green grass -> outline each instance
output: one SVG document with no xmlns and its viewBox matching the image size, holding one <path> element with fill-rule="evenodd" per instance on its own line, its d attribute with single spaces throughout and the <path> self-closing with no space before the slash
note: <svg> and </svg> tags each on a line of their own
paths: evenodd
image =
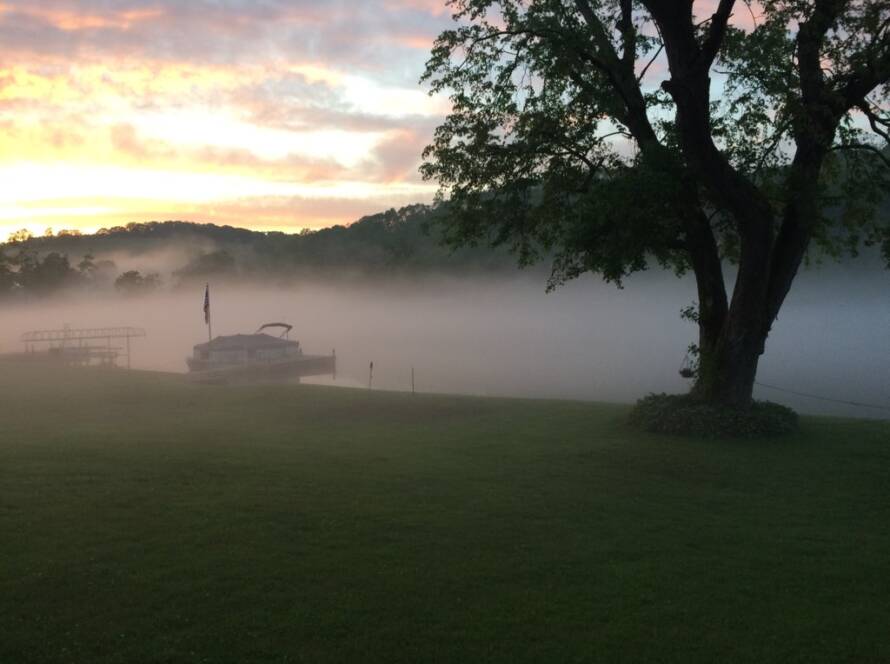
<svg viewBox="0 0 890 664">
<path fill-rule="evenodd" d="M 0 378 L 0 663 L 71 662 L 890 662 L 890 423 L 803 418 L 799 434 L 776 440 L 723 442 L 649 436 L 626 427 L 624 407 L 585 403 L 464 398 L 301 387 L 199 387 L 171 375 L 49 369 L 2 363 Z"/>
</svg>

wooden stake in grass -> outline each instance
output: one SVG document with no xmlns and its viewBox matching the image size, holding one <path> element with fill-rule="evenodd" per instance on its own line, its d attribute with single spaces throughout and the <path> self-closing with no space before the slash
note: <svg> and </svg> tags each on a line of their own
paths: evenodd
<svg viewBox="0 0 890 664">
<path fill-rule="evenodd" d="M 369 367 L 369 375 L 368 390 L 372 389 L 373 373 L 374 365 L 373 361 L 371 361 Z"/>
</svg>

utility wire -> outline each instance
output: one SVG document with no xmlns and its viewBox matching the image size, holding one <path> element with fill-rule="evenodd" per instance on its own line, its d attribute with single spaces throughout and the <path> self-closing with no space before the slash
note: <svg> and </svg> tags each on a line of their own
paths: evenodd
<svg viewBox="0 0 890 664">
<path fill-rule="evenodd" d="M 798 396 L 810 398 L 826 402 L 875 409 L 890 412 L 890 405 L 881 405 L 835 399 L 817 395 L 796 391 L 772 385 L 759 382 L 755 382 L 755 385 Z"/>
</svg>

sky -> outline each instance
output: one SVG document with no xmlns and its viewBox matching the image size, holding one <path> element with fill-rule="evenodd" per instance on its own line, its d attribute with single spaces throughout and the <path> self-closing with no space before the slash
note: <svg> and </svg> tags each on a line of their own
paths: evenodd
<svg viewBox="0 0 890 664">
<path fill-rule="evenodd" d="M 419 178 L 420 155 L 450 107 L 446 97 L 430 97 L 418 82 L 436 36 L 454 23 L 444 0 L 0 0 L 0 241 L 22 227 L 35 234 L 71 229 L 87 232 L 132 222 L 175 219 L 290 232 L 348 223 L 364 215 L 411 203 L 432 201 L 437 185 Z M 696 13 L 712 13 L 716 0 L 697 0 Z M 662 76 L 664 67 L 655 66 L 648 76 Z"/>
<path fill-rule="evenodd" d="M 432 200 L 436 184 L 423 182 L 417 173 L 421 151 L 448 110 L 447 99 L 430 97 L 418 82 L 435 36 L 452 23 L 444 0 L 370 0 L 366 2 L 285 0 L 0 0 L 0 239 L 21 227 L 40 234 L 47 228 L 89 231 L 135 221 L 182 219 L 290 232 L 342 223 L 391 207 Z"/>
</svg>

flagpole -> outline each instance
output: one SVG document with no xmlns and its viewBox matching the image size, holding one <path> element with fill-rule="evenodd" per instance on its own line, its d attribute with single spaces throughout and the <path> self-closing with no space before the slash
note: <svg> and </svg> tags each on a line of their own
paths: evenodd
<svg viewBox="0 0 890 664">
<path fill-rule="evenodd" d="M 212 320 L 210 304 L 209 293 L 209 283 L 207 283 L 205 287 L 205 305 L 204 303 L 206 321 L 208 328 L 208 348 L 212 341 Z"/>
</svg>

